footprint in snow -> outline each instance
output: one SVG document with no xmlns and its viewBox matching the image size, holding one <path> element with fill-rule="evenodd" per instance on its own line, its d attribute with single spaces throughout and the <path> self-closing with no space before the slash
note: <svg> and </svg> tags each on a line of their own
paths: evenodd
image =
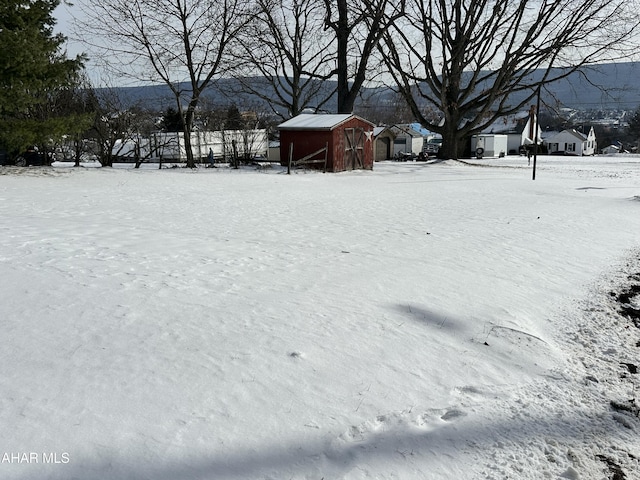
<svg viewBox="0 0 640 480">
<path fill-rule="evenodd" d="M 443 410 L 441 409 L 427 411 L 418 417 L 415 422 L 416 426 L 422 429 L 429 430 L 435 429 L 443 426 L 441 422 L 453 422 L 467 415 L 465 412 L 454 407 Z"/>
<path fill-rule="evenodd" d="M 465 416 L 467 415 L 466 413 L 460 410 L 454 408 L 449 410 L 440 417 L 443 421 L 450 422 Z"/>
</svg>

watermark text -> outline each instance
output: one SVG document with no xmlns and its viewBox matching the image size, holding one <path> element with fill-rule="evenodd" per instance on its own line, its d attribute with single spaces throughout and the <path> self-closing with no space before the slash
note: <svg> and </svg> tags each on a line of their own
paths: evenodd
<svg viewBox="0 0 640 480">
<path fill-rule="evenodd" d="M 68 464 L 70 461 L 70 455 L 65 452 L 58 453 L 50 452 L 4 452 L 0 460 L 0 464 Z"/>
</svg>

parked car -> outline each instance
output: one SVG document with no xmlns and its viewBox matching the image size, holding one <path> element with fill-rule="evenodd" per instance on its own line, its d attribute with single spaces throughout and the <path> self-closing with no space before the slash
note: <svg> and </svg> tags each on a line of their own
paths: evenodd
<svg viewBox="0 0 640 480">
<path fill-rule="evenodd" d="M 46 159 L 44 154 L 39 152 L 36 147 L 30 147 L 24 152 L 17 156 L 14 162 L 15 165 L 20 167 L 31 166 L 38 166 L 47 165 Z"/>
<path fill-rule="evenodd" d="M 413 152 L 409 152 L 397 151 L 394 157 L 394 160 L 399 161 L 411 161 L 415 160 L 416 156 Z"/>
<path fill-rule="evenodd" d="M 44 155 L 39 152 L 35 147 L 28 149 L 17 157 L 16 156 L 15 163 L 16 166 L 40 166 L 45 164 L 45 160 Z"/>
</svg>

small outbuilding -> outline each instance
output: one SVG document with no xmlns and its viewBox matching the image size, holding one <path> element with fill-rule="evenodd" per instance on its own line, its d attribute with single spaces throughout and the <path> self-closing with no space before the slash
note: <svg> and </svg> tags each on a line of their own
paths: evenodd
<svg viewBox="0 0 640 480">
<path fill-rule="evenodd" d="M 492 134 L 481 134 L 472 136 L 471 141 L 471 151 L 477 158 L 492 157 L 504 157 L 508 151 L 508 135 Z"/>
<path fill-rule="evenodd" d="M 374 124 L 362 118 L 352 114 L 301 114 L 279 125 L 280 139 L 280 163 L 284 166 L 306 166 L 312 168 L 323 169 L 329 172 L 337 172 L 358 169 L 373 169 L 373 134 Z"/>
<path fill-rule="evenodd" d="M 395 138 L 395 134 L 391 128 L 386 126 L 379 126 L 374 128 L 374 160 L 379 161 L 390 160 L 393 156 L 393 147 Z"/>
<path fill-rule="evenodd" d="M 420 128 L 419 124 L 394 124 L 391 128 L 395 135 L 393 149 L 393 155 L 395 156 L 404 154 L 417 155 L 422 152 L 425 138 L 425 135 L 418 129 Z"/>
</svg>

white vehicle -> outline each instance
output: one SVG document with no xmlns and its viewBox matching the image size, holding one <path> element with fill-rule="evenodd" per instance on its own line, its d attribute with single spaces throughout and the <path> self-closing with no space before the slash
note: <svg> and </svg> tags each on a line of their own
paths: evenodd
<svg viewBox="0 0 640 480">
<path fill-rule="evenodd" d="M 430 155 L 434 155 L 438 153 L 443 141 L 441 137 L 435 137 L 430 139 L 424 144 L 423 148 L 423 152 Z"/>
</svg>

